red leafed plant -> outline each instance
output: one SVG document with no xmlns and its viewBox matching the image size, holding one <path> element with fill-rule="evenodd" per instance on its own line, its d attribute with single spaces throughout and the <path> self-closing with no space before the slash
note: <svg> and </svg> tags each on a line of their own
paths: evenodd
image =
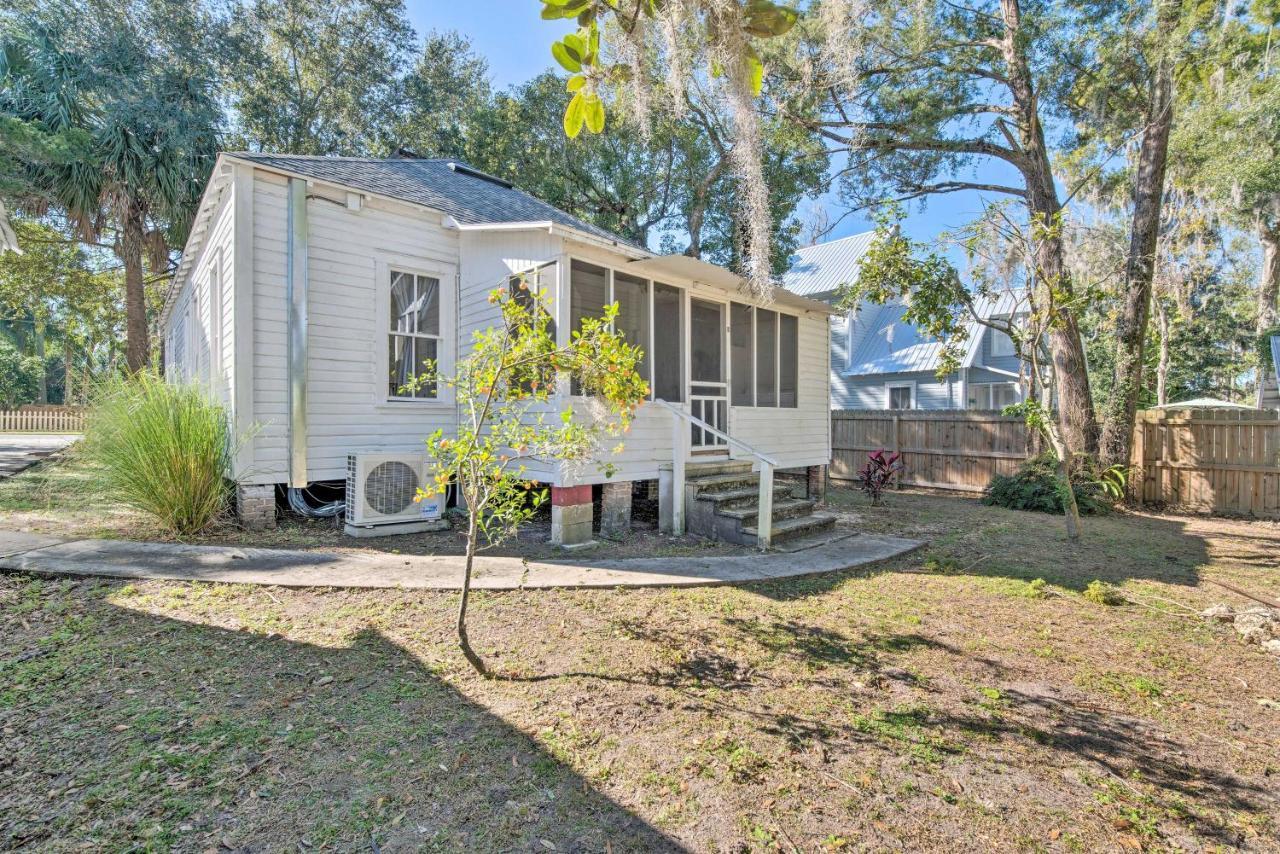
<svg viewBox="0 0 1280 854">
<path fill-rule="evenodd" d="M 895 474 L 904 469 L 899 452 L 887 453 L 882 449 L 869 454 L 868 461 L 864 468 L 860 473 L 860 488 L 871 497 L 873 506 L 880 506 L 882 502 L 882 495 L 883 491 Z"/>
</svg>

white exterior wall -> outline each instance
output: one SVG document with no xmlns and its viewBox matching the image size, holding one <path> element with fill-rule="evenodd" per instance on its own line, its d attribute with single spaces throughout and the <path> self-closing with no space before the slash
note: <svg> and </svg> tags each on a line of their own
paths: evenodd
<svg viewBox="0 0 1280 854">
<path fill-rule="evenodd" d="M 233 346 L 231 324 L 233 237 L 234 214 L 231 192 L 222 192 L 208 225 L 208 237 L 203 242 L 182 290 L 176 297 L 162 330 L 165 352 L 165 373 L 176 381 L 197 382 L 207 386 L 218 401 L 230 408 L 230 388 Z"/>
<path fill-rule="evenodd" d="M 425 438 L 437 428 L 453 429 L 455 412 L 452 400 L 392 401 L 387 398 L 390 267 L 439 276 L 441 284 L 442 371 L 451 370 L 455 337 L 459 258 L 457 233 L 444 228 L 438 215 L 386 201 L 366 198 L 358 211 L 346 208 L 346 191 L 315 184 L 308 189 L 307 326 L 308 336 L 307 479 L 313 481 L 345 478 L 347 453 L 362 451 L 421 452 Z M 276 483 L 288 480 L 288 396 L 286 286 L 287 220 L 287 178 L 258 169 L 254 174 L 253 410 L 256 429 L 248 478 L 252 483 Z"/>
<path fill-rule="evenodd" d="M 568 336 L 568 270 L 571 257 L 625 270 L 628 257 L 604 248 L 568 240 L 543 230 L 471 232 L 445 228 L 438 213 L 365 196 L 358 211 L 347 209 L 347 190 L 315 182 L 308 189 L 308 339 L 307 478 L 313 481 L 345 478 L 347 453 L 362 451 L 419 452 L 431 431 L 455 427 L 457 412 L 454 401 L 387 401 L 389 267 L 429 273 L 442 279 L 441 331 L 447 346 L 441 369 L 449 372 L 459 351 L 465 352 L 473 332 L 497 321 L 498 312 L 486 299 L 509 275 L 556 259 L 558 281 L 544 281 L 557 308 L 557 329 Z M 246 484 L 282 483 L 288 481 L 287 177 L 237 163 L 233 188 L 248 188 L 238 203 L 229 191 L 218 216 L 234 222 L 212 226 L 210 247 L 224 241 L 223 282 L 230 289 L 234 269 L 239 275 L 223 317 L 223 371 L 241 430 L 250 425 L 255 433 L 238 460 L 237 475 Z M 769 308 L 799 316 L 798 408 L 729 407 L 729 433 L 790 467 L 825 464 L 830 460 L 827 315 L 774 304 Z M 655 479 L 671 458 L 671 416 L 659 407 L 647 404 L 640 409 L 619 455 L 611 452 L 618 439 L 607 439 L 602 452 L 617 467 L 613 480 Z M 593 465 L 571 472 L 558 465 L 533 466 L 529 477 L 559 484 L 601 483 L 607 479 Z M 743 295 L 670 277 L 658 280 L 686 290 L 685 323 L 691 296 L 721 302 L 750 302 Z"/>
</svg>

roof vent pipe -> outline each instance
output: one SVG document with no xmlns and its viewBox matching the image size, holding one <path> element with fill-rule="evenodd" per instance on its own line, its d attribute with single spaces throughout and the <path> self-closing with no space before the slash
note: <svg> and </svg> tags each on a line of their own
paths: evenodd
<svg viewBox="0 0 1280 854">
<path fill-rule="evenodd" d="M 288 403 L 288 486 L 297 488 L 306 487 L 309 481 L 307 469 L 307 391 L 308 335 L 307 322 L 308 272 L 307 265 L 309 234 L 307 211 L 307 183 L 305 179 L 290 178 L 288 186 L 286 276 Z"/>
</svg>

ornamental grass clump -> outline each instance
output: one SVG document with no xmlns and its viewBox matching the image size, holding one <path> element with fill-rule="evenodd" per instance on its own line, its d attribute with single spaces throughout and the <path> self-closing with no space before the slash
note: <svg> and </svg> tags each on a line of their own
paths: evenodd
<svg viewBox="0 0 1280 854">
<path fill-rule="evenodd" d="M 186 536 L 206 529 L 226 512 L 230 490 L 227 478 L 235 449 L 225 410 L 199 386 L 168 382 L 154 371 L 142 371 L 130 376 L 111 378 L 98 389 L 87 416 L 84 449 L 85 458 L 101 469 L 103 482 L 110 497 L 155 519 L 169 533 Z"/>
</svg>

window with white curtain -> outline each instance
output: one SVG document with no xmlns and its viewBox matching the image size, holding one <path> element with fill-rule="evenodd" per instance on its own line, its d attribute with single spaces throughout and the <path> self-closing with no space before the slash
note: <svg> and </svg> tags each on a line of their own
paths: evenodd
<svg viewBox="0 0 1280 854">
<path fill-rule="evenodd" d="M 438 393 L 437 383 L 429 381 L 418 383 L 416 388 L 410 386 L 434 365 L 439 356 L 441 347 L 440 318 L 440 280 L 435 277 L 394 270 L 391 274 L 390 303 L 389 380 L 388 396 L 395 399 L 435 399 Z"/>
</svg>

